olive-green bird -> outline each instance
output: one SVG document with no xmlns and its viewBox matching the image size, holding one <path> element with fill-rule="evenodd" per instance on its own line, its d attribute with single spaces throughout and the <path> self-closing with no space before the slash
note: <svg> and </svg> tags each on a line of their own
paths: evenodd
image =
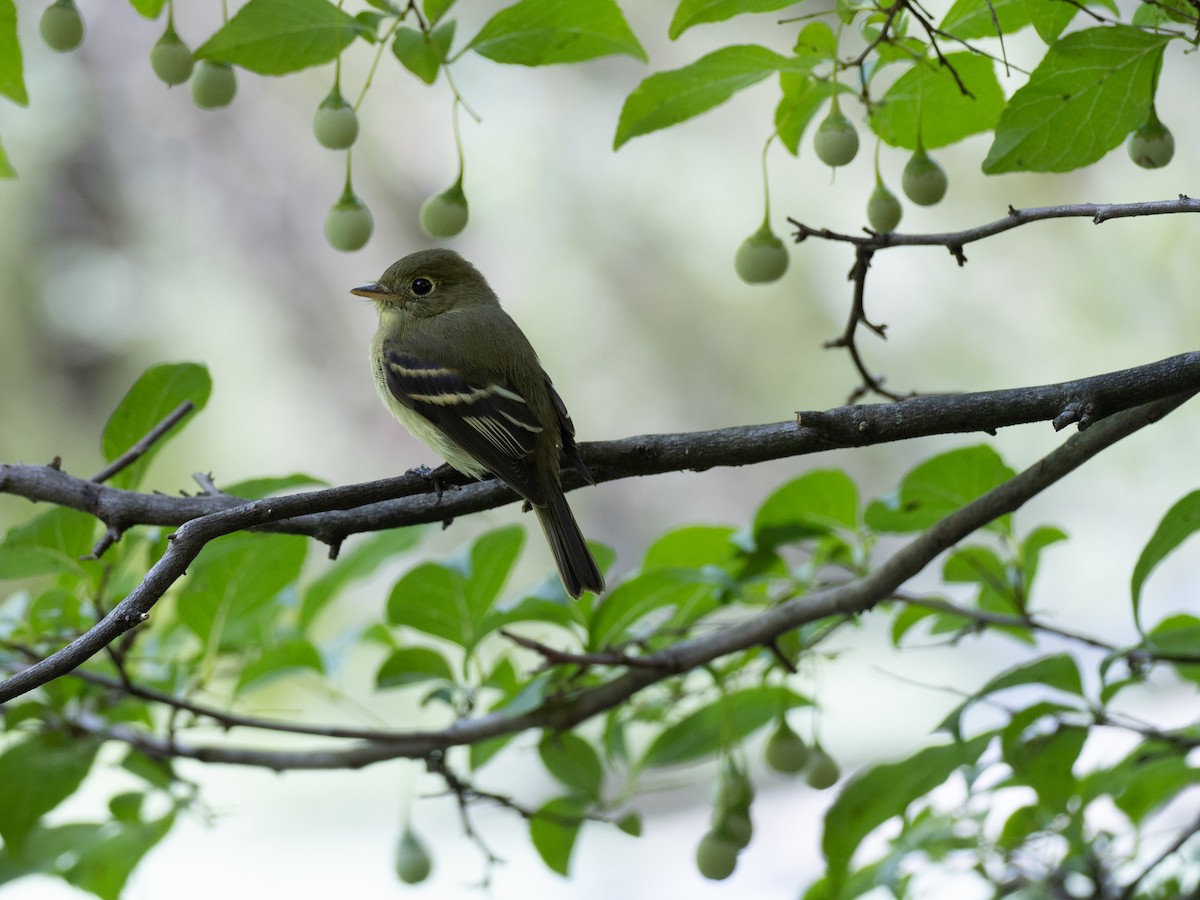
<svg viewBox="0 0 1200 900">
<path fill-rule="evenodd" d="M 604 580 L 567 503 L 560 483 L 560 465 L 572 465 L 588 483 L 595 483 L 577 450 L 571 418 L 527 338 L 499 304 L 499 299 L 478 270 L 452 250 L 434 249 L 415 252 L 392 264 L 377 282 L 353 289 L 351 293 L 375 301 L 380 323 L 371 348 L 371 363 L 378 392 L 385 406 L 409 431 L 445 458 L 456 470 L 478 479 L 490 474 L 502 480 L 534 508 L 554 556 L 564 587 L 573 598 L 585 591 L 604 592 Z"/>
</svg>

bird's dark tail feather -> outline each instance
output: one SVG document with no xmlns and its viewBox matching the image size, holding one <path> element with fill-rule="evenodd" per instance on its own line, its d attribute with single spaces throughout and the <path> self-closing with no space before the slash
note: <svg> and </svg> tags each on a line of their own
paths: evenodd
<svg viewBox="0 0 1200 900">
<path fill-rule="evenodd" d="M 600 595 L 605 589 L 604 579 L 590 551 L 561 489 L 551 489 L 545 507 L 535 507 L 541 525 L 553 554 L 565 589 L 574 598 L 578 598 L 585 589 Z"/>
</svg>

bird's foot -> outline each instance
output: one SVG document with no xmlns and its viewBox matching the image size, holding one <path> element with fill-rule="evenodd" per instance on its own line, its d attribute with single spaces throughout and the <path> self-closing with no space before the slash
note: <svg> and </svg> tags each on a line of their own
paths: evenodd
<svg viewBox="0 0 1200 900">
<path fill-rule="evenodd" d="M 440 502 L 447 486 L 454 487 L 446 482 L 456 471 L 448 464 L 443 464 L 435 469 L 422 465 L 409 469 L 405 474 L 419 476 L 429 482 L 436 494 L 437 502 Z"/>
</svg>

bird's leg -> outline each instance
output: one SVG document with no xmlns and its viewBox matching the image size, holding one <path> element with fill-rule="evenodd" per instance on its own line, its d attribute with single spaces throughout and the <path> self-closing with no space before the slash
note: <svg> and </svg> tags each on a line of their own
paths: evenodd
<svg viewBox="0 0 1200 900">
<path fill-rule="evenodd" d="M 434 469 L 421 465 L 410 469 L 404 474 L 418 476 L 429 482 L 436 493 L 436 500 L 440 503 L 447 484 L 447 480 L 456 472 L 447 462 Z"/>
</svg>

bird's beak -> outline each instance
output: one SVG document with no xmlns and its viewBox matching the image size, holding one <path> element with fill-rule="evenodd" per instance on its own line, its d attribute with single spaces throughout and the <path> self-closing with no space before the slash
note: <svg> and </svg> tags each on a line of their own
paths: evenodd
<svg viewBox="0 0 1200 900">
<path fill-rule="evenodd" d="M 369 283 L 350 290 L 352 294 L 374 300 L 379 300 L 391 295 L 391 293 L 376 283 Z"/>
</svg>

